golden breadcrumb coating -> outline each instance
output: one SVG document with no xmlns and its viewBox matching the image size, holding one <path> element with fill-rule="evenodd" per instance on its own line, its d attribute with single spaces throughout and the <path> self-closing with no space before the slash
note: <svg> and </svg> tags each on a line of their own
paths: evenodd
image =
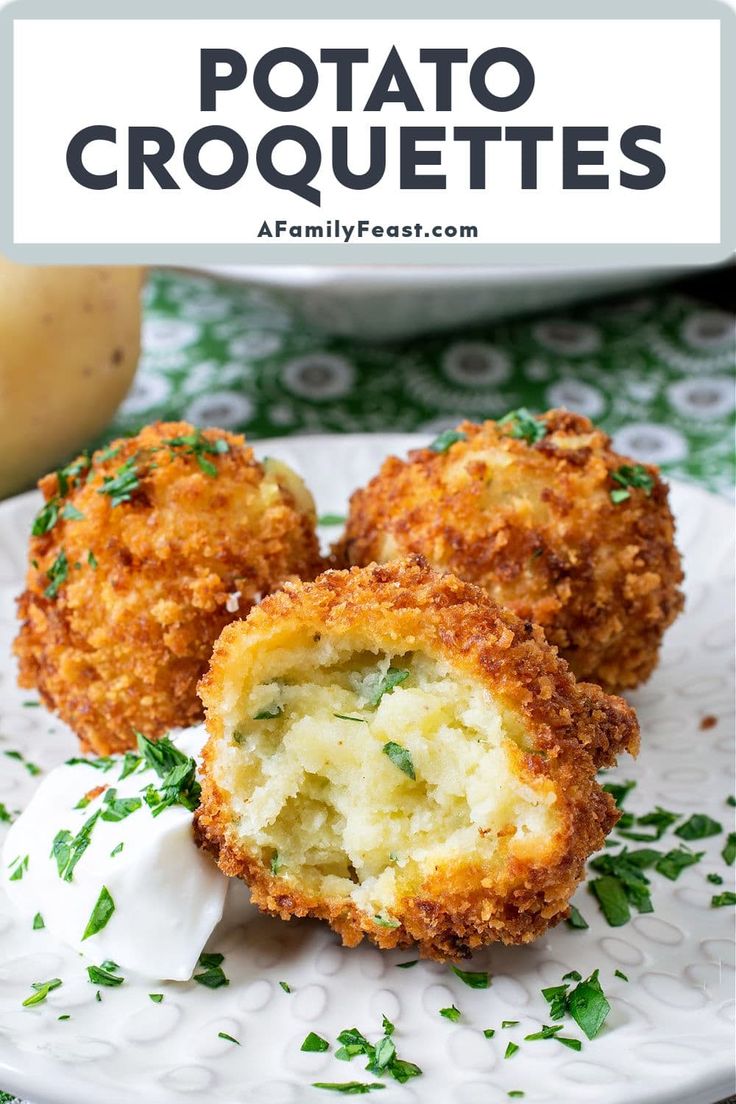
<svg viewBox="0 0 736 1104">
<path fill-rule="evenodd" d="M 525 411 L 507 421 L 459 425 L 460 439 L 441 452 L 426 448 L 411 452 L 407 460 L 390 457 L 369 485 L 353 493 L 345 534 L 334 549 L 333 566 L 366 565 L 419 552 L 434 566 L 481 586 L 497 601 L 541 626 L 580 678 L 592 679 L 611 691 L 635 687 L 649 677 L 657 663 L 663 633 L 683 608 L 681 561 L 674 542 L 674 524 L 668 503 L 668 490 L 655 466 L 639 464 L 610 450 L 610 439 L 583 416 L 553 409 L 535 420 Z"/>
<path fill-rule="evenodd" d="M 200 844 L 213 852 L 223 873 L 245 880 L 258 907 L 281 918 L 312 916 L 325 919 L 350 947 L 366 936 L 384 949 L 417 942 L 422 956 L 464 957 L 474 948 L 493 941 L 527 943 L 568 914 L 568 901 L 583 876 L 585 858 L 600 847 L 619 815 L 595 778 L 596 767 L 613 763 L 617 752 L 638 750 L 638 723 L 630 706 L 593 685 L 578 683 L 536 626 L 497 606 L 482 589 L 431 569 L 419 556 L 385 565 L 326 572 L 313 583 L 290 583 L 222 633 L 200 688 L 210 734 L 204 752 L 202 801 L 195 820 Z"/>
<path fill-rule="evenodd" d="M 321 569 L 312 499 L 295 474 L 279 462 L 258 463 L 243 438 L 215 429 L 199 431 L 183 423 L 159 423 L 93 454 L 39 481 L 46 503 L 37 518 L 31 540 L 26 588 L 17 605 L 22 626 L 15 643 L 21 687 L 38 689 L 45 704 L 76 730 L 84 748 L 104 755 L 134 746 L 136 729 L 154 739 L 175 726 L 187 726 L 201 719 L 202 709 L 195 689 L 210 657 L 213 643 L 226 623 L 245 615 L 257 599 L 293 576 L 313 577 Z"/>
</svg>

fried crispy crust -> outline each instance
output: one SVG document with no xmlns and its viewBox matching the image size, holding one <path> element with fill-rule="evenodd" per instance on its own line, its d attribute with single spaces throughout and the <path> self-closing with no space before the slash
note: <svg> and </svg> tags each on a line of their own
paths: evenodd
<svg viewBox="0 0 736 1104">
<path fill-rule="evenodd" d="M 203 466 L 214 465 L 216 476 L 202 469 L 196 455 L 183 446 L 173 448 L 162 443 L 195 432 L 188 423 L 158 423 L 93 455 L 92 466 L 80 457 L 78 474 L 67 477 L 67 494 L 54 473 L 38 483 L 47 502 L 58 496 L 59 519 L 49 532 L 31 539 L 26 589 L 17 602 L 22 625 L 15 643 L 21 687 L 38 689 L 45 704 L 59 714 L 78 734 L 84 749 L 106 754 L 131 747 L 136 728 L 154 739 L 173 727 L 197 723 L 203 711 L 195 690 L 223 625 L 246 613 L 255 599 L 295 575 L 312 578 L 321 569 L 313 511 L 298 503 L 281 474 L 264 482 L 264 471 L 243 438 L 218 430 L 203 431 L 206 442 L 227 442 L 227 453 L 202 452 Z M 110 494 L 100 493 L 104 480 L 114 476 L 133 457 L 139 480 L 129 501 L 114 505 Z M 47 595 L 49 569 L 63 551 L 69 567 L 55 598 Z M 71 506 L 84 517 L 69 519 L 62 515 Z M 239 591 L 238 606 L 230 596 Z"/>
<path fill-rule="evenodd" d="M 614 803 L 595 781 L 596 766 L 612 763 L 617 752 L 638 750 L 638 726 L 634 712 L 621 700 L 607 696 L 599 687 L 576 682 L 569 669 L 546 642 L 541 629 L 498 607 L 480 588 L 432 570 L 419 556 L 370 568 L 326 572 L 311 584 L 290 584 L 255 608 L 247 620 L 227 627 L 216 644 L 210 669 L 200 685 L 210 737 L 205 748 L 202 802 L 195 819 L 199 843 L 214 854 L 223 873 L 245 879 L 259 908 L 283 918 L 310 916 L 326 919 L 350 947 L 366 936 L 383 949 L 417 943 L 422 955 L 439 959 L 464 957 L 474 948 L 492 941 L 526 943 L 568 914 L 568 902 L 583 874 L 585 858 L 599 847 L 618 818 Z M 465 861 L 440 868 L 391 908 L 399 927 L 383 927 L 347 897 L 320 896 L 286 873 L 275 874 L 238 837 L 227 795 L 215 779 L 219 747 L 228 741 L 227 718 L 238 693 L 256 677 L 254 670 L 270 649 L 289 649 L 320 638 L 348 641 L 356 650 L 415 650 L 449 663 L 453 672 L 473 678 L 519 716 L 533 739 L 533 751 L 519 753 L 518 769 L 527 779 L 550 779 L 556 791 L 561 827 L 543 855 L 512 857 L 500 870 L 488 871 L 476 855 L 468 854 Z"/>
<path fill-rule="evenodd" d="M 543 626 L 549 641 L 558 647 L 579 678 L 592 679 L 611 691 L 635 687 L 648 677 L 656 665 L 662 635 L 683 607 L 681 562 L 675 544 L 667 487 L 654 466 L 644 466 L 653 484 L 651 492 L 631 487 L 628 499 L 614 504 L 610 492 L 621 488 L 610 473 L 635 462 L 610 450 L 610 439 L 583 416 L 553 409 L 541 417 L 548 431 L 534 446 L 510 436 L 512 426 L 489 421 L 479 425 L 466 422 L 458 427 L 467 437 L 441 454 L 424 448 L 411 453 L 406 461 L 391 456 L 371 483 L 353 494 L 345 533 L 333 550 L 333 566 L 366 565 L 420 552 L 434 566 L 482 586 L 495 600 Z"/>
</svg>

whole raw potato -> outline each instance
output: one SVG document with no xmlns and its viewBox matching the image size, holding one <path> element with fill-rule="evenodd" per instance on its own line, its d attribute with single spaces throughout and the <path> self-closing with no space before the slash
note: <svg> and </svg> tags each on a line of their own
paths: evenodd
<svg viewBox="0 0 736 1104">
<path fill-rule="evenodd" d="M 0 466 L 0 497 L 26 488 L 42 474 L 64 462 L 92 440 L 106 426 L 127 391 L 135 373 L 140 349 L 140 292 L 144 269 L 137 267 L 38 267 L 13 264 L 0 256 L 0 438 L 3 444 Z"/>
</svg>

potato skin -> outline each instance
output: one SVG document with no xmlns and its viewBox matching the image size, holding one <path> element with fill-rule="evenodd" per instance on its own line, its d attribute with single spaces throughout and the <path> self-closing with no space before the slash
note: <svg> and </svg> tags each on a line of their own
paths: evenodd
<svg viewBox="0 0 736 1104">
<path fill-rule="evenodd" d="M 103 431 L 131 385 L 139 359 L 141 318 L 140 292 L 145 272 L 144 268 L 123 266 L 34 266 L 15 264 L 0 255 L 0 436 L 3 442 L 3 459 L 0 465 L 0 498 L 30 487 L 37 477 Z"/>
<path fill-rule="evenodd" d="M 227 627 L 216 644 L 210 668 L 200 686 L 210 737 L 205 747 L 202 801 L 194 821 L 199 843 L 214 854 L 223 873 L 245 879 L 259 908 L 285 919 L 308 916 L 325 919 L 349 947 L 367 937 L 383 949 L 416 943 L 422 955 L 438 959 L 465 957 L 475 948 L 490 942 L 525 943 L 568 915 L 568 901 L 583 875 L 585 858 L 599 847 L 619 816 L 614 804 L 595 779 L 596 767 L 613 763 L 618 752 L 638 750 L 638 722 L 627 703 L 607 695 L 597 686 L 577 683 L 567 665 L 546 642 L 542 630 L 496 605 L 482 589 L 431 569 L 420 556 L 403 561 L 324 573 L 313 583 L 287 585 L 252 611 L 247 620 Z M 464 862 L 437 868 L 415 892 L 401 899 L 391 910 L 400 926 L 386 929 L 345 896 L 321 896 L 286 874 L 274 874 L 258 856 L 243 847 L 232 821 L 228 798 L 214 779 L 219 744 L 227 739 L 226 718 L 239 689 L 248 685 L 269 649 L 286 649 L 320 637 L 347 641 L 358 650 L 413 649 L 450 664 L 453 670 L 476 680 L 518 714 L 533 737 L 534 751 L 519 755 L 524 776 L 550 779 L 557 794 L 561 828 L 545 852 L 523 861 L 514 855 L 501 871 L 488 872 L 471 853 Z"/>
<path fill-rule="evenodd" d="M 674 523 L 668 504 L 668 490 L 655 466 L 643 465 L 652 482 L 651 493 L 632 487 L 627 500 L 614 504 L 610 492 L 620 488 L 610 473 L 635 461 L 611 451 L 609 438 L 583 416 L 553 409 L 540 417 L 547 429 L 544 438 L 533 445 L 510 436 L 511 426 L 488 420 L 480 426 L 466 421 L 457 428 L 467 437 L 440 454 L 428 448 L 413 451 L 405 461 L 391 456 L 367 486 L 353 494 L 345 533 L 333 550 L 333 566 L 365 565 L 415 553 L 423 554 L 432 565 L 483 587 L 497 601 L 541 626 L 579 678 L 591 679 L 613 692 L 640 685 L 655 669 L 663 633 L 683 608 L 681 561 L 674 542 Z"/>
<path fill-rule="evenodd" d="M 83 749 L 107 755 L 135 745 L 134 729 L 156 739 L 172 727 L 197 723 L 203 713 L 195 688 L 208 662 L 214 641 L 226 623 L 244 615 L 256 599 L 295 575 L 314 577 L 321 567 L 313 511 L 298 505 L 281 474 L 268 479 L 243 438 L 218 430 L 202 430 L 206 442 L 226 441 L 227 453 L 203 455 L 216 468 L 216 477 L 206 473 L 185 447 L 169 447 L 163 442 L 195 432 L 188 423 L 158 423 L 93 455 L 91 468 L 82 460 L 80 473 L 59 501 L 60 516 L 48 533 L 31 537 L 26 589 L 17 602 L 21 625 L 15 644 L 21 687 L 38 689 L 43 701 L 78 733 Z M 112 477 L 134 456 L 139 479 L 129 501 L 113 506 L 110 494 L 100 492 L 104 479 Z M 69 566 L 55 598 L 47 595 L 49 569 L 63 550 Z M 60 493 L 57 473 L 45 476 L 39 484 L 47 503 Z M 70 505 L 84 516 L 68 520 L 60 512 Z M 239 590 L 239 607 L 227 610 L 228 597 Z M 268 487 L 268 502 L 260 494 Z"/>
</svg>

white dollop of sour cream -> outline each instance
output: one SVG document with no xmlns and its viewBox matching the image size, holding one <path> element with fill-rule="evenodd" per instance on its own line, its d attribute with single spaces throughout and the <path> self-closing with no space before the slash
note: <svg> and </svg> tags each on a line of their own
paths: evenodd
<svg viewBox="0 0 736 1104">
<path fill-rule="evenodd" d="M 106 811 L 105 796 L 114 787 L 117 800 L 141 798 L 149 783 L 159 790 L 162 779 L 143 764 L 121 781 L 124 757 L 114 755 L 112 768 L 105 770 L 83 763 L 58 766 L 42 781 L 29 804 L 7 833 L 2 856 L 3 885 L 18 910 L 30 919 L 40 912 L 48 932 L 98 964 L 108 959 L 143 976 L 163 980 L 189 980 L 202 950 L 222 914 L 229 881 L 194 843 L 191 811 L 181 805 L 171 805 L 155 816 L 143 799 L 140 807 L 116 822 L 97 817 L 89 837 L 89 844 L 74 867 L 71 882 L 61 877 L 51 848 L 59 830 L 67 829 L 73 837 L 98 810 Z M 82 938 L 104 886 L 114 903 L 114 910 L 103 928 L 86 939 Z M 202 726 L 174 735 L 173 741 L 186 755 L 196 758 L 206 735 Z M 99 787 L 106 788 L 83 808 L 74 808 L 81 799 Z M 22 862 L 22 877 L 11 877 Z"/>
</svg>

